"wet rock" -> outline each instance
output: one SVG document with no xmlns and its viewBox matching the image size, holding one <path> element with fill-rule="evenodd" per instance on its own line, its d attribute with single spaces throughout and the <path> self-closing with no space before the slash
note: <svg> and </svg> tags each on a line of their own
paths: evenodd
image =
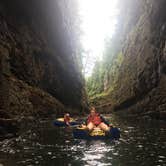
<svg viewBox="0 0 166 166">
<path fill-rule="evenodd" d="M 107 83 L 107 88 L 105 92 L 108 95 L 100 97 L 100 98 L 97 102 L 98 106 L 103 100 L 103 103 L 109 99 L 115 111 L 123 110 L 127 113 L 130 112 L 134 114 L 137 113 L 143 116 L 146 112 L 153 118 L 159 119 L 163 117 L 164 120 L 165 115 L 161 113 L 166 109 L 166 76 L 165 72 L 166 60 L 166 27 L 165 29 L 166 21 L 166 16 L 165 12 L 166 0 L 160 0 L 157 1 L 153 0 L 149 1 L 139 0 L 141 1 L 133 0 L 125 0 L 121 2 L 122 6 L 120 17 L 122 17 L 120 24 L 123 28 L 123 38 L 121 39 L 123 48 L 118 51 L 122 53 L 123 60 L 120 64 L 120 67 L 115 66 L 117 65 L 112 64 L 112 68 L 107 72 L 109 79 L 106 83 Z M 113 59 L 116 62 L 118 55 Z M 116 68 L 116 72 L 112 69 Z M 111 89 L 111 91 L 107 91 L 107 89 Z M 122 44 L 119 42 L 120 46 Z M 125 12 L 125 15 L 122 13 Z"/>
<path fill-rule="evenodd" d="M 59 1 L 53 2 L 52 0 L 44 1 L 41 3 L 31 0 L 28 2 L 23 3 L 19 0 L 12 1 L 8 0 L 2 0 L 0 3 L 0 133 L 1 139 L 6 138 L 10 138 L 17 135 L 18 130 L 26 127 L 28 122 L 29 124 L 36 125 L 41 118 L 51 117 L 53 115 L 65 114 L 66 108 L 70 107 L 69 111 L 74 112 L 84 108 L 86 104 L 86 96 L 84 88 L 84 81 L 81 72 L 81 64 L 77 53 L 76 52 L 76 41 L 77 36 L 72 29 L 66 29 L 66 24 L 63 17 L 70 14 L 70 7 L 63 9 L 63 2 Z M 54 17 L 50 17 L 50 11 L 54 11 Z M 70 18 L 74 27 L 73 17 L 69 17 Z"/>
<path fill-rule="evenodd" d="M 66 106 L 76 110 L 82 109 L 86 104 L 86 97 L 84 89 L 84 83 L 81 72 L 80 64 L 75 50 L 74 31 L 68 31 L 64 26 L 63 17 L 60 13 L 65 11 L 70 13 L 70 8 L 66 10 L 61 9 L 61 2 L 54 2 L 54 6 L 51 1 L 43 2 L 44 7 L 36 2 L 32 1 L 27 3 L 23 3 L 19 0 L 14 2 L 3 0 L 0 3 L 0 72 L 0 110 L 2 109 L 3 113 L 0 111 L 0 118 L 9 118 L 5 116 L 9 114 L 11 118 L 20 117 L 19 122 L 22 117 L 44 117 L 49 116 L 52 114 L 58 115 L 59 113 L 63 114 Z M 54 20 L 47 22 L 51 11 L 55 11 L 55 15 Z"/>
</svg>

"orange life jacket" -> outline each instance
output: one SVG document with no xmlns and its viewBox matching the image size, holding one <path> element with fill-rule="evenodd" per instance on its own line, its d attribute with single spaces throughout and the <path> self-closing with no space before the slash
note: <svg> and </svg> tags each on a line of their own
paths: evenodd
<svg viewBox="0 0 166 166">
<path fill-rule="evenodd" d="M 93 116 L 89 115 L 87 120 L 87 124 L 88 123 L 92 122 L 94 125 L 99 125 L 102 121 L 99 114 L 97 113 Z"/>
</svg>

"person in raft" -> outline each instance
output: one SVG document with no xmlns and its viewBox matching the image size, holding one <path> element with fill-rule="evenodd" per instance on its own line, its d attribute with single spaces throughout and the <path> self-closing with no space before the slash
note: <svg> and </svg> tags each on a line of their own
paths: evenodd
<svg viewBox="0 0 166 166">
<path fill-rule="evenodd" d="M 95 107 L 91 107 L 90 109 L 90 113 L 87 119 L 86 120 L 86 125 L 87 123 L 86 127 L 89 131 L 93 130 L 96 126 L 97 127 L 105 131 L 110 131 L 110 128 L 113 126 L 107 122 L 98 112 L 97 114 Z"/>
<path fill-rule="evenodd" d="M 70 122 L 71 118 L 69 113 L 66 113 L 64 116 L 64 121 L 66 124 L 66 125 L 70 126 Z"/>
</svg>

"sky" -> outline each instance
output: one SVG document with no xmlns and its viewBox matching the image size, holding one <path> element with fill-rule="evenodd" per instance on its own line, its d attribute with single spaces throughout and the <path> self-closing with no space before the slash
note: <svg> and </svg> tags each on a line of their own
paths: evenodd
<svg viewBox="0 0 166 166">
<path fill-rule="evenodd" d="M 80 27 L 82 32 L 81 41 L 82 46 L 85 52 L 83 55 L 84 56 L 83 61 L 83 68 L 85 76 L 90 76 L 91 74 L 96 60 L 102 60 L 102 56 L 104 51 L 105 39 L 107 38 L 111 38 L 114 32 L 116 27 L 118 10 L 117 9 L 117 1 L 119 0 L 78 0 L 79 8 L 79 12 L 81 23 Z"/>
</svg>

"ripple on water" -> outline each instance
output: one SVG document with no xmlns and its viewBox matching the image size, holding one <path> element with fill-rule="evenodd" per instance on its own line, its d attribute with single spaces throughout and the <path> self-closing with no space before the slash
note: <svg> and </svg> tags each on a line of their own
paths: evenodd
<svg viewBox="0 0 166 166">
<path fill-rule="evenodd" d="M 158 156 L 158 158 L 163 159 L 165 159 L 166 157 L 164 156 Z"/>
<path fill-rule="evenodd" d="M 141 149 L 145 146 L 142 145 L 138 145 L 136 146 Z"/>
<path fill-rule="evenodd" d="M 136 165 L 154 165 L 163 166 L 166 162 L 166 157 L 164 153 L 166 144 L 163 133 L 163 138 L 159 135 L 154 134 L 156 130 L 153 126 L 149 128 L 144 125 L 144 128 L 140 128 L 139 125 L 133 125 L 137 127 L 132 127 L 132 124 L 123 123 L 123 120 L 117 123 L 118 127 L 121 127 L 122 133 L 122 137 L 119 141 L 115 142 L 103 141 L 97 141 L 77 140 L 72 138 L 70 132 L 65 133 L 64 129 L 57 129 L 53 128 L 48 131 L 48 127 L 44 128 L 40 128 L 32 130 L 25 134 L 14 139 L 8 140 L 3 141 L 0 145 L 0 163 L 2 163 L 6 166 L 11 165 L 10 163 L 17 163 L 14 165 L 11 166 L 23 166 L 38 165 L 42 166 L 59 165 L 90 165 L 109 166 L 113 165 L 114 166 L 118 165 L 127 166 L 131 164 Z M 1 159 L 1 155 L 2 154 L 7 159 Z M 41 132 L 42 136 L 42 140 L 39 136 Z M 166 129 L 161 131 L 166 133 Z M 134 157 L 136 159 L 131 161 Z M 1 162 L 5 160 L 5 163 Z"/>
</svg>

